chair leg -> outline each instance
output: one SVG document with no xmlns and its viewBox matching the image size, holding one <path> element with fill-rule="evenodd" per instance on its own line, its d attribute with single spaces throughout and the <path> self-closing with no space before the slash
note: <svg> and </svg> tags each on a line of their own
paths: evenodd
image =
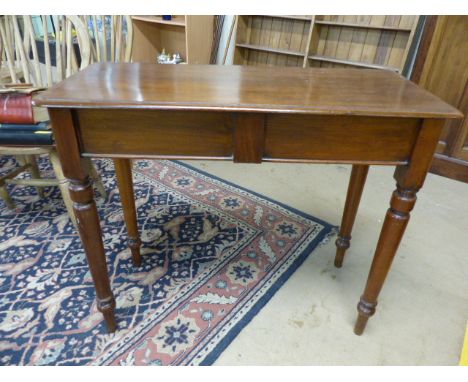
<svg viewBox="0 0 468 382">
<path fill-rule="evenodd" d="M 103 199 L 106 199 L 107 195 L 104 185 L 101 178 L 94 165 L 91 159 L 86 159 L 87 163 L 88 171 L 90 177 L 93 183 L 96 187 L 98 189 L 99 193 Z"/>
<path fill-rule="evenodd" d="M 33 179 L 39 179 L 41 178 L 39 169 L 37 164 L 35 155 L 25 155 L 25 160 L 26 162 L 29 166 L 29 171 Z M 36 189 L 40 198 L 44 198 L 44 191 L 43 187 L 37 186 Z"/>
<path fill-rule="evenodd" d="M 0 197 L 5 203 L 8 209 L 14 209 L 15 207 L 14 203 L 9 194 L 7 190 L 6 185 L 3 179 L 0 179 Z"/>
<path fill-rule="evenodd" d="M 54 149 L 49 155 L 51 163 L 58 181 L 58 185 L 60 189 L 68 214 L 75 228 L 78 228 L 75 214 L 73 208 L 73 204 L 68 188 L 68 181 L 64 176 L 61 164 L 59 160 L 57 152 Z"/>
<path fill-rule="evenodd" d="M 0 197 L 5 203 L 8 209 L 14 209 L 15 205 L 11 197 L 8 192 L 6 180 L 13 178 L 23 170 L 27 165 L 25 157 L 17 155 L 15 158 L 18 163 L 21 167 L 8 174 L 0 179 Z"/>
<path fill-rule="evenodd" d="M 26 156 L 24 155 L 15 155 L 15 158 L 19 165 L 22 166 L 28 165 L 27 164 Z"/>
</svg>

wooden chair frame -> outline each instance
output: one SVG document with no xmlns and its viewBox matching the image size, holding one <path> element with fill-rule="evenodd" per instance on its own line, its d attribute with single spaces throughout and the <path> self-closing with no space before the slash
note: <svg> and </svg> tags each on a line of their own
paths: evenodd
<svg viewBox="0 0 468 382">
<path fill-rule="evenodd" d="M 51 52 L 49 44 L 49 33 L 48 16 L 42 15 L 41 19 L 44 36 L 44 64 L 40 63 L 39 53 L 36 41 L 36 37 L 31 16 L 13 16 L 0 16 L 0 59 L 2 60 L 0 81 L 15 83 L 27 83 L 37 87 L 49 87 L 100 59 L 102 55 L 97 55 L 98 48 L 94 45 L 86 22 L 88 18 L 93 16 L 52 16 L 55 28 L 55 52 Z M 0 196 L 9 208 L 14 208 L 14 203 L 7 191 L 7 184 L 31 185 L 36 187 L 40 196 L 43 195 L 42 186 L 59 186 L 69 215 L 75 227 L 76 221 L 68 189 L 68 181 L 64 178 L 61 165 L 54 147 L 22 147 L 0 146 L 0 155 L 14 155 L 20 163 L 19 167 L 0 178 Z M 110 59 L 120 58 L 123 34 L 121 31 L 123 23 L 122 16 L 112 16 L 112 50 Z M 57 179 L 41 179 L 35 156 L 44 154 L 48 154 Z M 95 182 L 101 196 L 106 197 L 105 189 L 95 168 L 90 159 L 86 159 L 90 175 Z M 123 53 L 123 60 L 131 55 L 131 31 L 127 36 Z M 16 176 L 25 171 L 29 171 L 32 179 L 17 179 Z M 78 43 L 80 57 L 80 61 L 75 52 L 73 40 L 74 34 Z M 55 66 L 52 65 L 52 54 L 55 54 Z M 20 17 L 22 17 L 22 28 L 20 28 Z M 127 26 L 132 24 L 127 21 Z"/>
</svg>

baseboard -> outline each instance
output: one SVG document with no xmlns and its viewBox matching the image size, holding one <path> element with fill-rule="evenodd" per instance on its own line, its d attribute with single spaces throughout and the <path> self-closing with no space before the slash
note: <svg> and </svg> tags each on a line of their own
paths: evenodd
<svg viewBox="0 0 468 382">
<path fill-rule="evenodd" d="M 432 173 L 467 183 L 468 183 L 468 161 L 466 161 L 450 157 L 445 156 L 440 154 L 435 154 L 430 171 Z"/>
</svg>

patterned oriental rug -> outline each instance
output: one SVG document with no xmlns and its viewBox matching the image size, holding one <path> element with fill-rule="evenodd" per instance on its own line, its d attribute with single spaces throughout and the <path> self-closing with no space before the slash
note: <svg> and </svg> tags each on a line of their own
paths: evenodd
<svg viewBox="0 0 468 382">
<path fill-rule="evenodd" d="M 130 253 L 125 244 L 125 227 L 111 159 L 96 161 L 109 194 L 106 200 L 98 199 L 111 282 L 116 299 L 119 331 L 108 335 L 101 315 L 96 309 L 93 285 L 79 238 L 67 216 L 58 188 L 46 188 L 46 197 L 39 199 L 33 187 L 11 186 L 10 190 L 17 207 L 11 212 L 0 200 L 0 365 L 207 365 L 213 362 L 315 248 L 335 231 L 331 225 L 274 201 L 178 162 L 164 161 L 137 161 L 134 170 L 135 192 L 143 249 L 143 265 L 138 268 L 133 266 Z M 3 158 L 0 162 L 2 172 L 15 164 L 13 158 Z M 40 159 L 42 174 L 52 174 L 46 160 Z"/>
</svg>

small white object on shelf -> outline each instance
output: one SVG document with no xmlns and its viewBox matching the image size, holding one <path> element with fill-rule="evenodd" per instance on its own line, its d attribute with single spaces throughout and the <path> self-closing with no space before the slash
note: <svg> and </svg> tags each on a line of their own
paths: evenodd
<svg viewBox="0 0 468 382">
<path fill-rule="evenodd" d="M 172 55 L 172 59 L 171 57 L 168 53 L 167 55 L 164 48 L 162 52 L 157 58 L 157 62 L 160 64 L 179 64 L 183 63 L 183 59 L 181 57 L 179 53 L 175 54 Z"/>
</svg>

